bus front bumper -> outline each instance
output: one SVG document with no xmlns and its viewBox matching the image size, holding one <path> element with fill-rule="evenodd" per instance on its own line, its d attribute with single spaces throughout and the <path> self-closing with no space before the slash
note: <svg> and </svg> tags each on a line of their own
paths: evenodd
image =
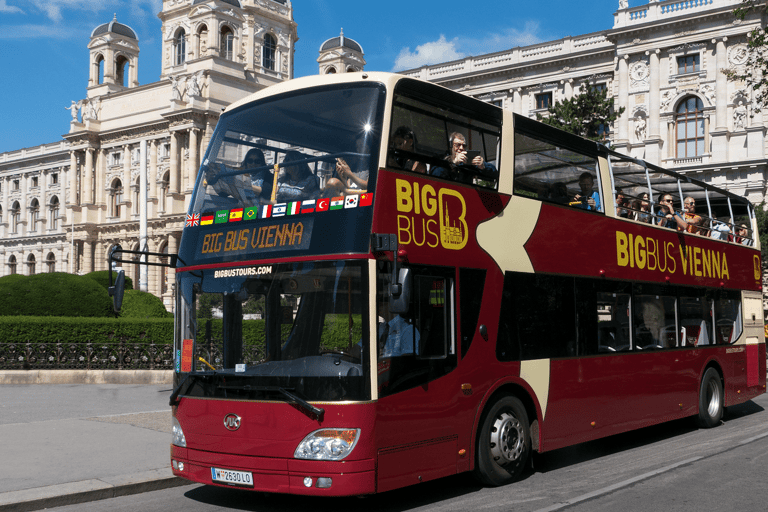
<svg viewBox="0 0 768 512">
<path fill-rule="evenodd" d="M 174 475 L 194 482 L 210 485 L 265 492 L 303 495 L 344 496 L 370 494 L 376 491 L 376 480 L 375 463 L 373 459 L 335 462 L 246 456 L 216 453 L 177 447 L 171 444 L 171 462 Z M 239 484 L 230 484 L 214 481 L 212 471 L 217 470 L 244 473 L 244 480 L 248 480 L 250 475 L 250 482 Z"/>
</svg>

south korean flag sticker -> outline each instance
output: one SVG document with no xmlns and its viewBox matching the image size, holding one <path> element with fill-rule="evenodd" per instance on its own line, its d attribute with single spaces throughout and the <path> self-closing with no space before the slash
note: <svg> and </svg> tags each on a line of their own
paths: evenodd
<svg viewBox="0 0 768 512">
<path fill-rule="evenodd" d="M 359 200 L 359 196 L 355 194 L 354 195 L 350 195 L 346 196 L 344 206 L 345 209 L 352 208 L 356 208 L 358 205 Z"/>
</svg>

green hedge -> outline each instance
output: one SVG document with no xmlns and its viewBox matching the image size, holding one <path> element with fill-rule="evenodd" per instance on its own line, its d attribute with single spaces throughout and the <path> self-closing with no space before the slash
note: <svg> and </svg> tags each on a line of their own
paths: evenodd
<svg viewBox="0 0 768 512">
<path fill-rule="evenodd" d="M 85 317 L 113 317 L 112 301 L 105 288 L 99 285 L 95 280 L 67 273 L 46 273 L 29 276 L 10 275 L 0 279 L 0 316 L 52 316 Z"/>
<path fill-rule="evenodd" d="M 90 318 L 6 316 L 0 318 L 0 343 L 88 343 L 122 342 L 134 344 L 173 344 L 173 319 L 136 319 Z"/>
<path fill-rule="evenodd" d="M 120 318 L 172 318 L 173 314 L 167 311 L 161 299 L 149 293 L 136 290 L 125 290 L 122 306 L 120 313 Z"/>
</svg>

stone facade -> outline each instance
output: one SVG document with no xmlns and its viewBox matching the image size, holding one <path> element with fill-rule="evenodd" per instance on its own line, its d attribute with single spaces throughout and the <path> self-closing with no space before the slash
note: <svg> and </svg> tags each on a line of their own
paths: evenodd
<svg viewBox="0 0 768 512">
<path fill-rule="evenodd" d="M 70 128 L 63 141 L 0 154 L 0 241 L 1 275 L 59 271 L 81 273 L 107 269 L 107 253 L 116 243 L 127 249 L 139 249 L 141 142 L 146 141 L 148 234 L 147 247 L 150 252 L 177 252 L 188 203 L 202 157 L 222 108 L 267 86 L 292 78 L 294 45 L 298 38 L 290 0 L 164 0 L 159 17 L 162 21 L 163 62 L 160 81 L 142 86 L 138 82 L 139 42 L 133 30 L 115 20 L 94 29 L 88 47 L 90 55 L 86 98 L 70 103 Z M 170 310 L 173 302 L 173 276 L 163 267 L 149 267 L 148 291 L 162 297 Z M 139 266 L 130 264 L 125 271 L 139 288 Z"/>
</svg>

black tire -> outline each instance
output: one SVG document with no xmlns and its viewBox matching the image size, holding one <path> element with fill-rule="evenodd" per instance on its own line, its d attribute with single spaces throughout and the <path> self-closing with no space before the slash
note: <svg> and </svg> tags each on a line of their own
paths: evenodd
<svg viewBox="0 0 768 512">
<path fill-rule="evenodd" d="M 522 403 L 518 398 L 511 396 L 504 396 L 491 405 L 484 413 L 477 439 L 476 462 L 474 472 L 475 477 L 482 483 L 489 486 L 498 486 L 507 484 L 515 480 L 522 473 L 529 459 L 531 448 L 530 427 L 526 410 Z"/>
<path fill-rule="evenodd" d="M 697 424 L 703 428 L 712 428 L 719 425 L 724 413 L 724 397 L 723 384 L 718 371 L 713 368 L 708 368 L 703 377 L 701 383 L 699 397 L 699 411 L 697 419 Z"/>
</svg>

